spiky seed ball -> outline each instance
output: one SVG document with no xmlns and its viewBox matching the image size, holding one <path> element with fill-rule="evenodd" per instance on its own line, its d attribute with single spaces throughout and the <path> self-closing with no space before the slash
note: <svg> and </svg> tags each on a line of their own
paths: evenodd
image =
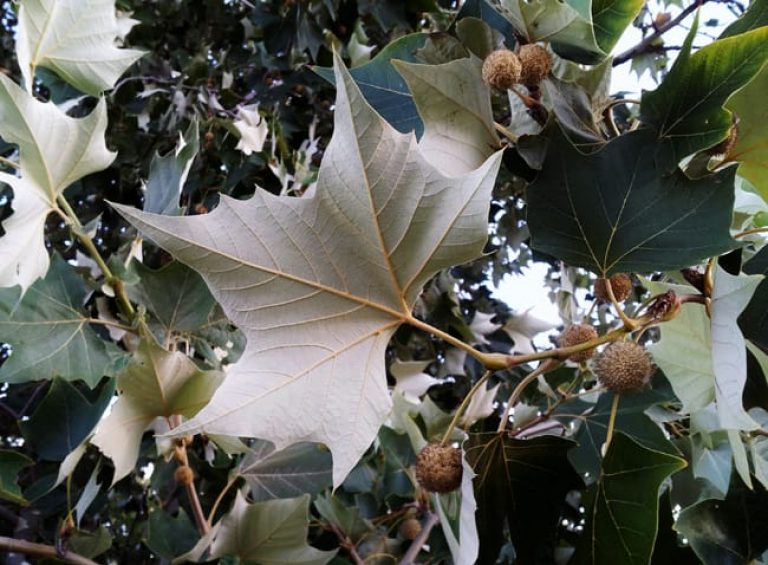
<svg viewBox="0 0 768 565">
<path fill-rule="evenodd" d="M 422 526 L 419 520 L 415 518 L 408 518 L 402 522 L 399 528 L 399 532 L 402 538 L 413 541 L 420 534 L 422 530 Z"/>
<path fill-rule="evenodd" d="M 460 486 L 462 478 L 461 450 L 456 448 L 433 443 L 426 445 L 417 456 L 416 463 L 416 477 L 420 485 L 427 491 L 441 493 L 446 493 L 454 490 Z"/>
<path fill-rule="evenodd" d="M 510 88 L 515 84 L 519 83 L 521 76 L 522 66 L 519 57 L 513 52 L 507 49 L 502 49 L 491 52 L 485 59 L 482 68 L 482 77 L 485 83 L 494 88 L 501 90 L 506 90 Z"/>
<path fill-rule="evenodd" d="M 632 279 L 625 273 L 617 273 L 610 277 L 611 288 L 615 297 L 618 302 L 622 302 L 630 296 L 632 289 Z M 595 282 L 594 287 L 594 294 L 599 303 L 607 303 L 611 301 L 606 288 L 606 279 L 602 278 L 598 278 Z"/>
<path fill-rule="evenodd" d="M 188 485 L 193 483 L 194 479 L 194 471 L 188 466 L 184 465 L 180 466 L 175 470 L 174 477 L 177 482 L 184 485 Z"/>
<path fill-rule="evenodd" d="M 573 324 L 565 329 L 559 337 L 558 342 L 560 347 L 569 347 L 583 343 L 598 337 L 597 331 L 591 326 L 584 324 Z M 568 359 L 575 362 L 579 363 L 589 360 L 594 354 L 596 349 L 592 348 L 571 355 Z"/>
<path fill-rule="evenodd" d="M 609 390 L 616 393 L 638 392 L 646 389 L 655 370 L 650 355 L 644 347 L 632 341 L 620 341 L 609 344 L 595 362 L 595 371 L 599 381 Z"/>
<path fill-rule="evenodd" d="M 546 49 L 540 45 L 532 44 L 522 45 L 518 53 L 522 68 L 520 81 L 526 85 L 537 85 L 548 75 L 552 68 L 552 58 Z"/>
</svg>

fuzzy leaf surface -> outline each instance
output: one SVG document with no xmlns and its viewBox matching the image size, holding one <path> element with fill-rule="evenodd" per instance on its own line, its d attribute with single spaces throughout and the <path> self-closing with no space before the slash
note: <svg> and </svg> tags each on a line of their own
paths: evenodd
<svg viewBox="0 0 768 565">
<path fill-rule="evenodd" d="M 36 67 L 41 66 L 52 70 L 69 83 L 85 93 L 96 96 L 111 88 L 124 71 L 144 54 L 141 50 L 121 49 L 114 44 L 119 33 L 114 0 L 23 0 L 20 4 L 16 46 L 19 62 L 27 91 L 31 91 Z"/>
<path fill-rule="evenodd" d="M 21 298 L 19 287 L 0 289 L 0 340 L 13 346 L 13 354 L 0 368 L 0 382 L 17 383 L 59 377 L 71 381 L 82 379 L 91 387 L 95 386 L 103 376 L 114 374 L 124 355 L 116 346 L 101 339 L 91 327 L 88 316 L 82 311 L 82 303 L 85 297 L 85 289 L 80 278 L 60 256 L 54 255 L 51 266 L 44 279 L 37 280 Z"/>
<path fill-rule="evenodd" d="M 0 137 L 7 142 L 17 144 L 19 149 L 20 177 L 0 172 L 0 181 L 11 186 L 14 192 L 13 215 L 3 221 L 4 236 L 0 237 L 0 287 L 20 285 L 24 291 L 38 278 L 44 276 L 49 266 L 49 258 L 44 244 L 43 230 L 46 217 L 56 206 L 56 199 L 68 185 L 89 174 L 106 168 L 114 160 L 114 154 L 107 150 L 104 139 L 107 123 L 106 103 L 102 99 L 89 115 L 82 119 L 70 118 L 52 103 L 39 102 L 4 75 L 0 73 Z"/>
<path fill-rule="evenodd" d="M 738 246 L 729 234 L 733 202 L 733 170 L 729 169 L 697 180 L 688 179 L 681 171 L 667 176 L 656 164 L 654 134 L 648 130 L 636 131 L 614 139 L 597 152 L 586 156 L 573 147 L 558 128 L 554 132 L 541 173 L 528 188 L 528 221 L 534 249 L 550 254 L 575 266 L 581 266 L 600 274 L 679 269 Z"/>
<path fill-rule="evenodd" d="M 101 421 L 91 441 L 95 445 L 112 460 L 115 468 L 113 479 L 113 484 L 129 473 L 136 464 L 142 435 L 155 418 L 176 415 L 192 417 L 207 403 L 223 378 L 223 374 L 217 371 L 202 371 L 183 353 L 166 351 L 150 338 L 144 338 L 129 364 L 117 377 L 118 388 L 122 393 L 107 416 Z"/>
<path fill-rule="evenodd" d="M 249 342 L 240 361 L 231 367 L 224 385 L 198 417 L 180 427 L 177 433 L 206 432 L 262 438 L 273 442 L 278 449 L 303 440 L 325 443 L 333 452 L 335 485 L 339 485 L 373 440 L 391 407 L 385 376 L 384 351 L 391 335 L 407 319 L 423 285 L 439 270 L 478 257 L 486 240 L 489 199 L 501 153 L 489 157 L 481 167 L 461 177 L 447 177 L 425 160 L 412 135 L 399 134 L 367 104 L 349 73 L 336 62 L 337 93 L 334 134 L 320 167 L 317 190 L 311 198 L 277 197 L 259 189 L 248 202 L 223 198 L 214 213 L 182 218 L 151 215 L 121 205 L 116 208 L 159 245 L 201 273 L 229 318 L 244 332 Z"/>
<path fill-rule="evenodd" d="M 657 89 L 643 95 L 641 107 L 641 119 L 656 130 L 660 141 L 658 154 L 664 168 L 669 171 L 674 170 L 680 160 L 693 153 L 714 145 L 726 137 L 732 122 L 732 113 L 723 107 L 730 96 L 752 80 L 768 59 L 768 26 L 714 42 L 691 54 L 692 43 L 696 30 L 694 26 L 668 75 Z M 756 103 L 757 107 L 764 107 L 765 103 Z M 751 98 L 750 103 L 755 104 L 755 99 Z"/>
</svg>

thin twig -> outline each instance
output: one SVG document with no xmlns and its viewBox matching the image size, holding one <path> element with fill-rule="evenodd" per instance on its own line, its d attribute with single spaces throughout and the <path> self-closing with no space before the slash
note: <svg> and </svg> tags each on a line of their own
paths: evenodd
<svg viewBox="0 0 768 565">
<path fill-rule="evenodd" d="M 236 474 L 228 480 L 227 484 L 224 487 L 220 492 L 215 501 L 209 513 L 207 520 L 208 525 L 212 527 L 212 522 L 216 512 L 225 495 L 229 490 L 237 481 L 241 476 Z"/>
<path fill-rule="evenodd" d="M 734 235 L 734 239 L 739 238 L 745 237 L 750 235 L 761 234 L 768 234 L 768 227 L 762 227 L 756 228 L 746 230 L 741 232 Z"/>
<path fill-rule="evenodd" d="M 494 122 L 494 128 L 500 133 L 514 143 L 518 142 L 518 136 L 517 136 L 504 126 L 498 123 L 499 122 Z"/>
<path fill-rule="evenodd" d="M 519 382 L 512 392 L 507 403 L 505 410 L 498 427 L 497 432 L 501 433 L 505 431 L 508 422 L 511 409 L 517 401 L 526 387 L 535 380 L 542 374 L 553 369 L 561 363 L 551 359 L 541 362 L 539 366 Z"/>
<path fill-rule="evenodd" d="M 399 565 L 414 565 L 415 560 L 428 538 L 433 528 L 439 522 L 439 518 L 436 513 L 428 512 L 425 523 L 422 525 L 422 529 L 418 536 L 413 541 L 400 562 Z"/>
<path fill-rule="evenodd" d="M 613 393 L 612 403 L 611 408 L 608 425 L 606 438 L 605 443 L 605 453 L 607 453 L 611 442 L 613 437 L 616 417 L 617 415 L 619 402 L 620 398 L 620 394 L 616 393 Z"/>
<path fill-rule="evenodd" d="M 493 371 L 487 370 L 475 384 L 465 397 L 457 409 L 448 427 L 447 428 L 441 441 L 441 445 L 446 445 L 454 429 L 457 425 L 464 411 L 474 395 L 487 380 L 491 375 Z"/>
<path fill-rule="evenodd" d="M 677 16 L 666 23 L 657 27 L 655 31 L 644 38 L 638 44 L 614 57 L 612 64 L 614 67 L 624 63 L 638 55 L 647 51 L 655 41 L 665 33 L 680 23 L 697 9 L 709 0 L 697 0 L 682 10 Z"/>
<path fill-rule="evenodd" d="M 68 550 L 60 551 L 53 546 L 42 544 L 0 536 L 0 549 L 23 554 L 52 558 L 70 563 L 82 565 L 98 565 L 98 563 L 78 554 Z"/>
<path fill-rule="evenodd" d="M 0 164 L 5 165 L 12 168 L 17 169 L 17 170 L 21 168 L 20 164 L 16 162 L 1 156 L 0 157 Z"/>
<path fill-rule="evenodd" d="M 341 531 L 337 525 L 331 522 L 328 522 L 330 528 L 338 538 L 340 546 L 345 549 L 352 561 L 357 565 L 365 565 L 365 563 L 358 553 L 355 545 L 349 537 L 345 533 Z"/>
</svg>

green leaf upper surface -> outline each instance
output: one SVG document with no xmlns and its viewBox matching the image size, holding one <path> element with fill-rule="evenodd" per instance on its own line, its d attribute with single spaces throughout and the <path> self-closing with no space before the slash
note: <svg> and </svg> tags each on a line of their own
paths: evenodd
<svg viewBox="0 0 768 565">
<path fill-rule="evenodd" d="M 500 153 L 493 154 L 481 167 L 461 177 L 446 177 L 423 157 L 412 136 L 398 133 L 368 106 L 350 75 L 337 61 L 337 94 L 334 134 L 321 163 L 317 188 L 313 197 L 278 197 L 259 189 L 248 202 L 224 198 L 212 214 L 190 217 L 156 216 L 123 206 L 116 207 L 152 240 L 201 273 L 226 313 L 246 335 L 249 342 L 240 361 L 231 366 L 225 382 L 208 407 L 174 433 L 206 432 L 265 438 L 280 448 L 301 441 L 324 442 L 333 452 L 334 484 L 339 485 L 375 437 L 391 406 L 385 378 L 384 351 L 392 332 L 406 320 L 425 282 L 441 269 L 479 257 L 485 244 L 490 195 L 500 160 Z"/>
<path fill-rule="evenodd" d="M 593 564 L 614 563 L 645 565 L 649 563 L 657 533 L 658 524 L 659 488 L 666 478 L 686 466 L 684 459 L 644 447 L 619 432 L 614 437 L 604 460 L 600 479 L 595 486 L 591 508 L 588 508 L 587 523 L 584 532 L 584 543 L 575 557 L 576 562 Z"/>
<path fill-rule="evenodd" d="M 25 505 L 28 503 L 23 496 L 19 487 L 16 482 L 19 471 L 24 468 L 33 464 L 35 462 L 25 455 L 11 450 L 0 450 L 0 499 L 9 501 L 15 504 Z"/>
<path fill-rule="evenodd" d="M 151 213 L 176 215 L 180 213 L 179 200 L 190 169 L 199 149 L 198 124 L 197 120 L 192 120 L 187 130 L 180 139 L 175 150 L 163 156 L 156 154 L 151 161 L 149 175 L 145 189 L 144 210 Z"/>
<path fill-rule="evenodd" d="M 145 337 L 126 368 L 118 376 L 118 389 L 122 392 L 109 413 L 100 423 L 91 441 L 95 445 L 112 460 L 115 468 L 113 479 L 113 484 L 133 470 L 138 456 L 142 434 L 156 418 L 178 415 L 190 418 L 206 405 L 224 377 L 219 371 L 201 371 L 190 358 L 179 352 L 169 352 L 161 347 L 150 337 Z"/>
<path fill-rule="evenodd" d="M 16 50 L 27 92 L 32 90 L 35 68 L 40 66 L 49 68 L 82 92 L 96 96 L 105 90 L 110 89 L 125 70 L 143 55 L 142 51 L 116 48 L 115 41 L 119 31 L 115 15 L 115 0 L 21 0 L 19 8 Z"/>
<path fill-rule="evenodd" d="M 395 40 L 382 49 L 370 62 L 352 69 L 349 72 L 370 105 L 397 130 L 405 134 L 414 130 L 418 138 L 423 132 L 423 125 L 404 78 L 400 75 L 392 64 L 393 59 L 409 62 L 417 62 L 416 51 L 424 46 L 429 35 L 425 33 L 414 33 Z M 315 72 L 330 82 L 335 82 L 333 68 L 314 67 Z"/>
<path fill-rule="evenodd" d="M 596 40 L 601 49 L 606 53 L 610 53 L 627 27 L 638 14 L 644 5 L 644 0 L 591 0 L 592 21 Z"/>
<path fill-rule="evenodd" d="M 50 388 L 30 419 L 19 422 L 19 427 L 26 441 L 31 444 L 40 457 L 44 459 L 59 461 L 63 459 L 79 445 L 90 433 L 96 425 L 112 398 L 115 387 L 114 378 L 107 381 L 89 398 L 68 382 L 59 378 L 54 378 Z"/>
<path fill-rule="evenodd" d="M 239 492 L 233 507 L 217 526 L 217 530 L 211 546 L 211 558 L 232 556 L 266 565 L 323 565 L 335 557 L 336 551 L 321 551 L 307 545 L 309 494 L 297 498 L 274 500 L 249 504 Z"/>
<path fill-rule="evenodd" d="M 732 168 L 697 180 L 691 180 L 679 171 L 667 176 L 656 166 L 654 134 L 648 130 L 635 131 L 612 140 L 599 151 L 586 156 L 578 152 L 557 128 L 553 135 L 541 173 L 527 189 L 528 223 L 534 249 L 550 254 L 573 265 L 587 268 L 598 273 L 639 272 L 676 269 L 698 263 L 704 258 L 719 254 L 739 245 L 729 235 L 734 195 L 733 180 L 735 172 Z"/>
<path fill-rule="evenodd" d="M 238 471 L 249 485 L 251 500 L 258 501 L 296 497 L 304 493 L 314 494 L 332 484 L 332 461 L 330 452 L 318 444 L 306 443 L 297 443 L 277 452 L 269 442 L 259 440 L 242 460 Z"/>
<path fill-rule="evenodd" d="M 475 471 L 474 483 L 478 508 L 477 516 L 480 545 L 479 563 L 494 563 L 504 542 L 505 521 L 508 526 L 517 559 L 522 563 L 544 563 L 553 560 L 552 548 L 567 491 L 579 486 L 579 480 L 567 459 L 567 451 L 575 446 L 572 441 L 552 436 L 543 436 L 527 440 L 512 439 L 505 434 L 485 433 L 472 435 L 466 447 L 468 461 Z"/>
<path fill-rule="evenodd" d="M 170 560 L 192 549 L 198 538 L 198 534 L 192 522 L 183 508 L 179 508 L 177 517 L 173 517 L 163 509 L 150 510 L 145 529 L 144 542 L 151 551 L 160 557 Z"/>
<path fill-rule="evenodd" d="M 768 59 L 768 27 L 758 29 L 739 35 L 716 41 L 691 54 L 691 45 L 697 29 L 694 25 L 688 36 L 681 51 L 668 75 L 657 89 L 643 95 L 641 107 L 641 120 L 657 131 L 659 139 L 658 157 L 667 171 L 672 171 L 683 158 L 700 150 L 713 146 L 725 138 L 732 123 L 732 114 L 723 107 L 730 96 L 753 79 Z"/>
<path fill-rule="evenodd" d="M 38 278 L 44 276 L 49 264 L 49 260 L 43 237 L 43 230 L 46 217 L 50 211 L 56 208 L 56 200 L 66 187 L 86 175 L 106 168 L 114 160 L 114 154 L 107 150 L 104 137 L 107 124 L 106 104 L 102 99 L 88 116 L 81 119 L 71 118 L 53 104 L 39 102 L 4 75 L 0 73 L 0 136 L 4 141 L 19 145 L 20 178 L 0 171 L 0 181 L 11 186 L 14 192 L 13 215 L 2 222 L 5 233 L 0 239 L 0 287 L 19 285 L 25 290 Z"/>
<path fill-rule="evenodd" d="M 16 383 L 60 377 L 71 381 L 82 379 L 91 387 L 95 386 L 104 375 L 114 375 L 117 366 L 121 364 L 124 354 L 112 344 L 101 339 L 89 325 L 89 317 L 82 312 L 81 307 L 86 292 L 81 279 L 63 259 L 55 254 L 45 279 L 37 280 L 21 298 L 19 287 L 0 289 L 0 341 L 8 343 L 13 347 L 13 354 L 0 368 L 0 381 Z"/>
</svg>

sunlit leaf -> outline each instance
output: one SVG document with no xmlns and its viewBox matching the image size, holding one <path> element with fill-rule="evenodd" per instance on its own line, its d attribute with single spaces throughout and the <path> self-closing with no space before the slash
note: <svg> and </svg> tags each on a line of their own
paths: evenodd
<svg viewBox="0 0 768 565">
<path fill-rule="evenodd" d="M 201 273 L 227 314 L 247 336 L 249 342 L 241 360 L 230 368 L 227 379 L 210 404 L 194 419 L 173 433 L 206 432 L 257 437 L 271 441 L 280 449 L 301 440 L 326 443 L 333 453 L 334 484 L 339 485 L 375 437 L 391 406 L 385 378 L 384 351 L 392 332 L 408 318 L 424 283 L 440 269 L 478 257 L 486 240 L 489 199 L 501 155 L 496 152 L 480 168 L 460 177 L 446 177 L 424 159 L 412 136 L 399 134 L 367 105 L 347 70 L 337 65 L 338 94 L 336 103 L 334 136 L 325 153 L 314 197 L 277 197 L 259 189 L 248 202 L 224 198 L 212 214 L 184 218 L 150 215 L 122 205 L 116 207 L 152 240 Z"/>
</svg>

